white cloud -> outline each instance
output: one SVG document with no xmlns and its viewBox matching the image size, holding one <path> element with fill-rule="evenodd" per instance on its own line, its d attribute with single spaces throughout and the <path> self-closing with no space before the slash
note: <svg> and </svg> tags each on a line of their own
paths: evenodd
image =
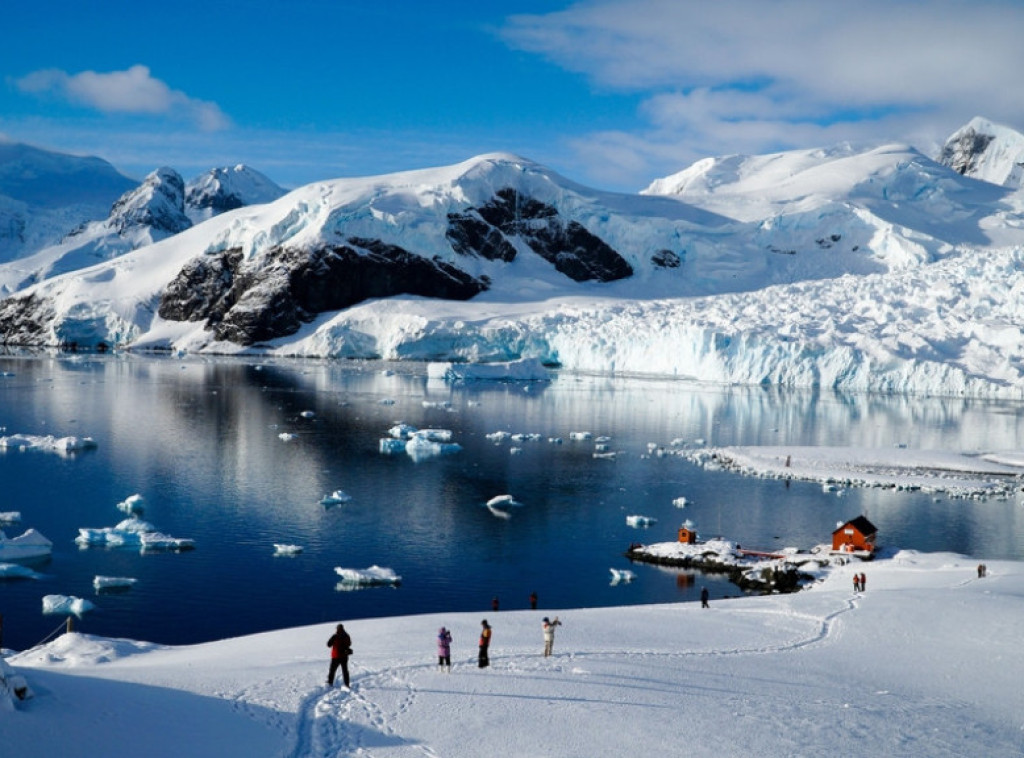
<svg viewBox="0 0 1024 758">
<path fill-rule="evenodd" d="M 21 91 L 34 94 L 54 94 L 71 102 L 106 113 L 122 113 L 178 116 L 192 121 L 204 130 L 213 131 L 226 128 L 230 121 L 215 103 L 195 99 L 178 90 L 173 90 L 164 82 L 151 76 L 148 66 L 136 65 L 124 71 L 105 72 L 85 71 L 73 75 L 57 69 L 40 70 L 29 74 L 14 82 Z"/>
<path fill-rule="evenodd" d="M 806 139 L 906 138 L 911 132 L 939 141 L 976 114 L 1019 128 L 1024 125 L 1024 101 L 1019 96 L 1019 72 L 1024 69 L 1024 45 L 1020 45 L 1019 30 L 1024 28 L 1024 4 L 1007 0 L 864 0 L 854 3 L 823 3 L 817 0 L 589 0 L 550 14 L 512 16 L 502 31 L 506 42 L 516 48 L 542 55 L 564 69 L 581 73 L 598 89 L 642 95 L 637 130 L 579 137 L 575 144 L 591 152 L 607 146 L 616 164 L 651 163 L 659 157 L 762 151 L 817 144 Z"/>
</svg>

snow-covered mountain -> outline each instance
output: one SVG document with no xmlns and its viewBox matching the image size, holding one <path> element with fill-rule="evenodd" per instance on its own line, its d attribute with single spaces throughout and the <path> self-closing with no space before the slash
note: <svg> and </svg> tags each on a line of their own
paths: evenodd
<svg viewBox="0 0 1024 758">
<path fill-rule="evenodd" d="M 232 168 L 215 168 L 186 183 L 174 169 L 164 167 L 152 172 L 141 184 L 126 192 L 113 203 L 105 220 L 83 223 L 55 243 L 0 265 L 0 293 L 9 294 L 48 278 L 90 266 L 174 235 L 202 221 L 227 210 L 267 202 L 284 194 L 284 190 L 256 171 L 241 164 Z"/>
<path fill-rule="evenodd" d="M 40 149 L 24 144 L 7 141 L 0 137 L 0 262 L 16 259 L 59 241 L 64 235 L 88 221 L 105 217 L 114 201 L 135 185 L 135 181 L 121 174 L 109 163 L 99 158 L 74 156 Z"/>
<path fill-rule="evenodd" d="M 1010 128 L 994 124 L 977 116 L 952 135 L 945 144 L 939 157 L 940 162 L 963 175 L 1000 185 L 1017 189 L 1024 187 L 1024 136 Z"/>
<path fill-rule="evenodd" d="M 277 185 L 266 176 L 250 167 L 240 164 L 233 167 L 214 168 L 188 182 L 185 188 L 185 210 L 194 223 L 198 223 L 220 213 L 246 206 L 271 202 L 286 194 L 285 190 Z"/>
<path fill-rule="evenodd" d="M 266 351 L 290 355 L 476 361 L 532 357 L 571 369 L 670 375 L 722 382 L 988 395 L 1024 396 L 1024 330 L 1016 306 L 1024 286 L 1024 193 L 969 177 L 904 145 L 842 146 L 825 149 L 707 159 L 634 195 L 607 193 L 578 185 L 539 165 L 507 153 L 482 156 L 453 166 L 308 185 L 266 204 L 237 209 L 108 262 L 40 283 L 0 303 L 0 334 L 7 344 L 104 344 L 211 352 Z"/>
</svg>

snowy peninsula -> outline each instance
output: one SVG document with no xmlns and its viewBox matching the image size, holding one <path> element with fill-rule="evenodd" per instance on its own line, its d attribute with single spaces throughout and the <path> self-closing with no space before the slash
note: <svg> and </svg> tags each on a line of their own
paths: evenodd
<svg viewBox="0 0 1024 758">
<path fill-rule="evenodd" d="M 353 690 L 326 689 L 327 647 L 333 622 L 180 648 L 72 633 L 5 659 L 16 675 L 24 677 L 35 697 L 7 703 L 2 719 L 5 754 L 84 756 L 124 754 L 163 756 L 434 756 L 476 758 L 481 755 L 566 756 L 686 754 L 695 758 L 760 755 L 823 755 L 842 750 L 851 755 L 1018 757 L 1024 749 L 1024 659 L 1019 655 L 1017 627 L 1024 614 L 1024 564 L 992 561 L 982 579 L 973 560 L 952 554 L 903 552 L 871 562 L 834 567 L 820 583 L 795 594 L 725 600 L 713 597 L 707 610 L 696 603 L 581 610 L 547 609 L 489 614 L 445 614 L 344 622 L 353 639 Z M 442 624 L 453 630 L 453 671 L 448 675 L 437 671 L 433 639 Z M 494 629 L 489 670 L 475 667 L 476 637 L 485 615 Z M 541 618 L 556 613 L 562 620 L 551 659 L 542 657 Z M 853 572 L 866 571 L 866 592 L 852 592 Z"/>
</svg>

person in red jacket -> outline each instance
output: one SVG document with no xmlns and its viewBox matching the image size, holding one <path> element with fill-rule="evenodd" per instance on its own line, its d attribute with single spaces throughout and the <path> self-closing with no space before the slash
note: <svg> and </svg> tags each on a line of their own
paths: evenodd
<svg viewBox="0 0 1024 758">
<path fill-rule="evenodd" d="M 344 685 L 347 689 L 350 684 L 348 665 L 348 658 L 351 653 L 351 638 L 344 628 L 343 624 L 338 623 L 336 631 L 327 642 L 327 646 L 331 648 L 331 660 L 327 682 L 328 686 L 333 686 L 335 675 L 339 666 L 341 667 Z"/>
</svg>

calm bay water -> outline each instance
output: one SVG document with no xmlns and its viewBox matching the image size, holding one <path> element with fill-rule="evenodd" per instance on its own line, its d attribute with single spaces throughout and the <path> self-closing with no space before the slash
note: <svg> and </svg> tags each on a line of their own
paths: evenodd
<svg viewBox="0 0 1024 758">
<path fill-rule="evenodd" d="M 692 519 L 706 538 L 720 534 L 752 547 L 809 546 L 827 541 L 836 522 L 866 512 L 886 546 L 965 553 L 983 559 L 1024 559 L 1024 508 L 1019 500 L 968 501 L 873 488 L 826 494 L 818 484 L 762 480 L 703 470 L 676 456 L 647 456 L 649 442 L 667 447 L 674 439 L 711 444 L 834 445 L 969 450 L 1022 448 L 1024 407 L 1016 403 L 699 387 L 678 382 L 561 376 L 548 385 L 499 384 L 457 387 L 426 381 L 422 365 L 287 361 L 173 359 L 132 356 L 0 356 L 0 427 L 11 433 L 91 436 L 99 447 L 70 457 L 34 451 L 0 453 L 0 511 L 22 511 L 23 523 L 5 529 L 11 537 L 32 526 L 56 543 L 42 580 L 0 581 L 5 647 L 24 649 L 38 642 L 62 621 L 41 613 L 43 594 L 87 597 L 98 605 L 78 625 L 89 633 L 180 645 L 296 625 L 400 614 L 477 610 L 489 616 L 492 596 L 499 596 L 502 610 L 526 608 L 529 592 L 537 591 L 542 610 L 694 600 L 705 584 L 714 598 L 739 592 L 722 579 L 628 563 L 621 555 L 631 541 L 671 541 L 681 520 Z M 80 548 L 73 542 L 79 528 L 113 526 L 125 516 L 114 505 L 135 492 L 145 496 L 145 518 L 163 533 L 197 540 L 194 552 L 141 555 L 130 549 Z M 406 455 L 381 455 L 378 441 L 395 422 L 450 429 L 462 452 L 416 463 Z M 365 568 L 374 564 L 392 568 L 404 578 L 399 589 L 338 590 L 334 566 Z M 137 585 L 127 592 L 96 595 L 91 584 L 95 575 L 136 577 Z M 494 517 L 482 503 L 508 492 L 524 503 L 507 521 Z M 594 443 L 569 441 L 578 430 L 610 437 L 615 460 L 593 458 Z M 498 431 L 543 435 L 544 441 L 493 443 L 486 435 Z M 354 497 L 348 505 L 325 509 L 317 501 L 339 487 Z M 274 557 L 273 542 L 300 543 L 305 551 L 296 557 Z M 627 514 L 655 516 L 659 523 L 641 532 L 626 525 Z M 610 567 L 635 570 L 635 583 L 611 586 Z M 679 495 L 692 503 L 683 511 L 672 506 Z"/>
</svg>

